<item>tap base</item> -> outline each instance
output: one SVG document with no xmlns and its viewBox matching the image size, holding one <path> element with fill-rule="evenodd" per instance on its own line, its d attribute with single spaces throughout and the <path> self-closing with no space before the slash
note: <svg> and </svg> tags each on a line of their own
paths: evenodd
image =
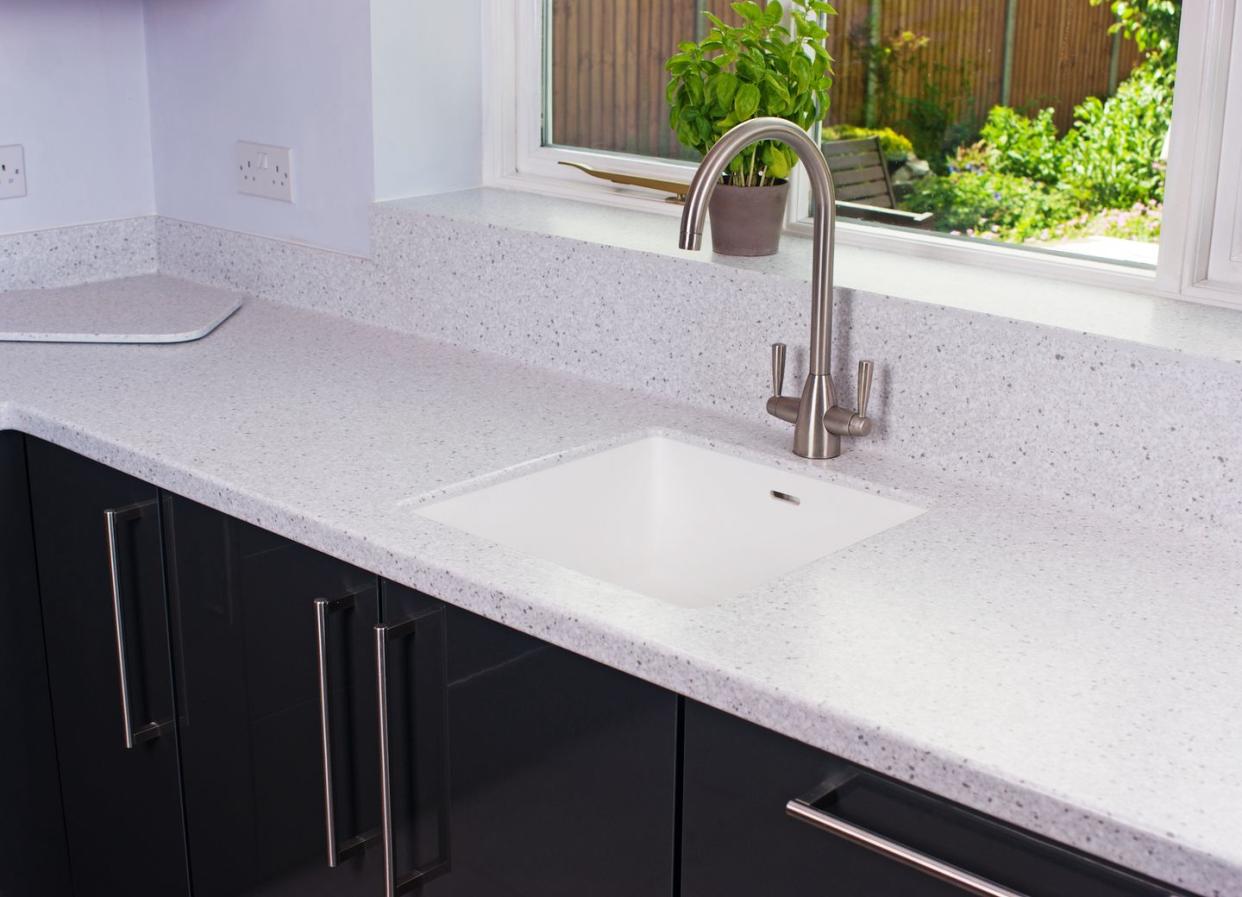
<svg viewBox="0 0 1242 897">
<path fill-rule="evenodd" d="M 828 411 L 835 406 L 835 391 L 830 374 L 809 374 L 801 396 L 795 428 L 793 452 L 798 456 L 815 460 L 824 460 L 838 457 L 841 453 L 841 437 L 828 429 L 826 418 Z"/>
</svg>

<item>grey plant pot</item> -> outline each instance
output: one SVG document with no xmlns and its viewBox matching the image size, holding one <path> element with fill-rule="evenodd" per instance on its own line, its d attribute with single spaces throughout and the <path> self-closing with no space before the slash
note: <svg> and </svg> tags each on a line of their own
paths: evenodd
<svg viewBox="0 0 1242 897">
<path fill-rule="evenodd" d="M 713 251 L 723 255 L 752 257 L 772 255 L 778 251 L 788 194 L 788 182 L 782 181 L 774 185 L 758 187 L 745 187 L 721 184 L 714 189 L 709 205 Z"/>
</svg>

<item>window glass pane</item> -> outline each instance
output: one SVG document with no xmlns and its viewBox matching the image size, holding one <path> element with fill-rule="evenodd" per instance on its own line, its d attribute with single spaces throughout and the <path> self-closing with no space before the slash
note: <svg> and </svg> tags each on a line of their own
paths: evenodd
<svg viewBox="0 0 1242 897">
<path fill-rule="evenodd" d="M 544 123 L 544 144 L 578 147 L 672 159 L 697 160 L 698 154 L 681 146 L 669 126 L 669 108 L 664 94 L 669 78 L 663 66 L 682 41 L 702 39 L 710 26 L 702 12 L 710 12 L 733 24 L 740 21 L 731 9 L 731 0 L 547 0 L 551 18 L 547 30 L 551 42 L 550 63 L 545 87 L 549 120 Z"/>
<path fill-rule="evenodd" d="M 823 138 L 846 215 L 878 223 L 964 238 L 1008 243 L 1154 266 L 1159 235 L 1180 3 L 1170 0 L 833 0 L 838 14 L 827 20 L 835 77 Z M 727 0 L 548 0 L 545 144 L 693 161 L 697 155 L 680 146 L 668 125 L 664 62 L 681 41 L 702 39 L 711 27 L 701 14 L 705 9 L 737 23 Z"/>
</svg>

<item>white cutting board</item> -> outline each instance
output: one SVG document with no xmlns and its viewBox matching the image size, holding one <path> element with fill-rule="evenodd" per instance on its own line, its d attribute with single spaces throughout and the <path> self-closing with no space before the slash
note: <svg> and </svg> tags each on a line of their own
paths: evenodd
<svg viewBox="0 0 1242 897">
<path fill-rule="evenodd" d="M 194 341 L 207 335 L 242 306 L 242 298 L 236 293 L 158 275 L 144 275 L 70 287 L 0 292 L 0 341 L 119 343 L 172 343 Z"/>
</svg>

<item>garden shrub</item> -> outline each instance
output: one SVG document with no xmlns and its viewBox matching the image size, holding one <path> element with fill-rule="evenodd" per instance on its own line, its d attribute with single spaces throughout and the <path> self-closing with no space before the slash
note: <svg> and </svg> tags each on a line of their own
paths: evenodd
<svg viewBox="0 0 1242 897">
<path fill-rule="evenodd" d="M 990 112 L 980 134 L 986 149 L 984 156 L 987 168 L 993 171 L 1025 177 L 1051 185 L 1060 182 L 1063 152 L 1053 117 L 1054 108 L 1041 109 L 1034 118 L 1030 118 L 1009 107 L 996 106 Z"/>
<path fill-rule="evenodd" d="M 836 125 L 831 127 L 825 126 L 823 130 L 824 141 L 857 139 L 875 136 L 879 138 L 882 151 L 889 162 L 905 162 L 913 152 L 913 145 L 909 139 L 890 128 L 869 128 L 853 125 Z"/>
<path fill-rule="evenodd" d="M 905 115 L 896 122 L 903 132 L 909 136 L 919 158 L 926 160 L 937 173 L 943 174 L 948 171 L 947 154 L 952 153 L 958 146 L 973 140 L 978 131 L 978 121 L 961 121 L 958 110 L 969 104 L 973 86 L 964 63 L 954 66 L 939 64 L 923 70 L 921 87 L 915 96 L 905 98 Z"/>
<path fill-rule="evenodd" d="M 1064 140 L 1061 182 L 1073 190 L 1085 207 L 1093 209 L 1126 209 L 1137 203 L 1160 203 L 1163 198 L 1165 172 L 1161 154 L 1171 120 L 1174 70 L 1148 61 L 1138 67 L 1119 87 L 1115 95 L 1104 101 L 1091 97 L 1075 108 L 1075 124 Z"/>
<path fill-rule="evenodd" d="M 989 169 L 989 148 L 982 140 L 974 143 L 962 145 L 957 148 L 952 159 L 948 160 L 948 173 L 964 171 L 979 173 Z"/>
<path fill-rule="evenodd" d="M 998 172 L 958 171 L 945 176 L 932 176 L 919 181 L 902 206 L 910 211 L 934 213 L 936 229 L 984 236 L 993 235 L 1003 240 L 1020 241 L 1039 236 L 1045 231 L 1076 216 L 1080 211 L 1072 196 L 1063 190 L 1050 187 L 1032 178 Z"/>
<path fill-rule="evenodd" d="M 901 205 L 912 212 L 933 211 L 936 230 L 964 232 L 1014 241 L 1095 233 L 1131 239 L 1157 239 L 1166 168 L 1161 157 L 1171 118 L 1174 69 L 1152 58 L 1137 67 L 1109 99 L 1088 98 L 1075 108 L 1075 124 L 1066 135 L 1058 140 L 1052 109 L 1043 109 L 1031 119 L 1006 106 L 992 108 L 977 144 L 960 147 L 948 162 L 949 175 L 923 179 Z"/>
</svg>

